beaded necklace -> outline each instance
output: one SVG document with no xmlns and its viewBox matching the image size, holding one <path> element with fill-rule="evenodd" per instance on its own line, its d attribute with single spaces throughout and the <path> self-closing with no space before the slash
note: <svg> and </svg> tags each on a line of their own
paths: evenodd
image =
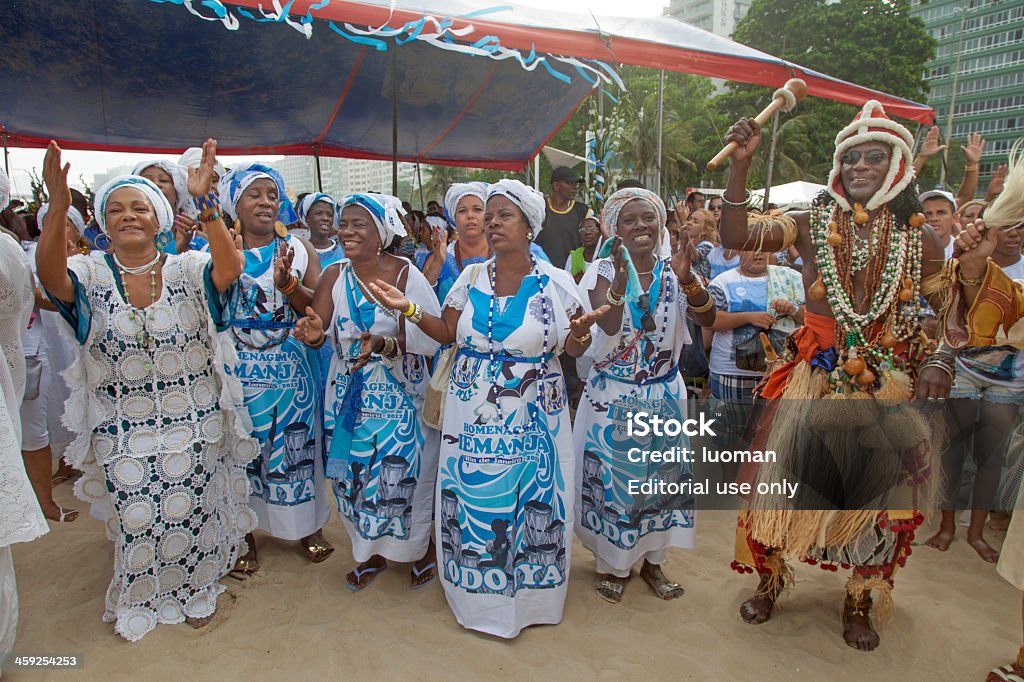
<svg viewBox="0 0 1024 682">
<path fill-rule="evenodd" d="M 494 391 L 499 425 L 505 426 L 505 417 L 501 406 L 497 382 L 501 372 L 501 363 L 496 361 L 493 334 L 493 323 L 495 307 L 497 302 L 496 285 L 496 259 L 489 269 L 489 276 L 491 291 L 491 295 L 489 303 L 487 332 L 489 363 L 488 372 L 491 386 Z M 530 258 L 532 275 L 536 277 L 539 284 L 543 323 L 543 344 L 542 342 L 540 377 L 537 382 L 538 403 L 544 399 L 545 382 L 547 371 L 547 361 L 546 357 L 551 324 L 550 305 L 535 257 L 531 253 Z M 511 435 L 519 435 L 525 432 L 528 425 L 511 427 Z"/>
<path fill-rule="evenodd" d="M 154 339 L 148 330 L 148 325 L 154 321 L 155 317 L 154 305 L 156 298 L 156 265 L 160 262 L 161 254 L 157 253 L 155 257 L 149 262 L 137 267 L 125 267 L 115 254 L 111 255 L 119 270 L 125 299 L 129 306 L 129 318 L 141 328 L 135 337 L 137 342 L 149 351 L 153 351 Z M 126 274 L 137 275 L 145 274 L 148 270 L 150 274 L 150 305 L 146 307 L 144 312 L 132 303 L 126 279 Z M 151 369 L 152 365 L 148 360 L 145 364 L 145 370 Z"/>
<path fill-rule="evenodd" d="M 856 357 L 857 351 L 879 364 L 883 370 L 893 367 L 893 346 L 917 335 L 920 309 L 920 282 L 922 243 L 920 229 L 899 229 L 892 212 L 887 209 L 870 226 L 872 234 L 861 247 L 853 237 L 855 229 L 848 214 L 834 206 L 827 212 L 820 207 L 812 208 L 810 217 L 811 233 L 820 280 L 824 285 L 827 300 L 835 318 L 837 347 L 844 344 L 851 357 Z M 869 268 L 865 280 L 865 298 L 858 307 L 854 302 L 854 260 L 860 257 L 858 250 L 870 250 L 861 269 Z M 884 321 L 872 336 L 868 338 L 869 327 L 880 321 Z"/>
<path fill-rule="evenodd" d="M 382 310 L 389 316 L 396 321 L 398 321 L 400 312 L 382 304 L 373 294 L 369 287 L 361 280 L 355 272 L 354 265 L 346 269 L 353 277 L 367 299 L 369 301 Z"/>
</svg>

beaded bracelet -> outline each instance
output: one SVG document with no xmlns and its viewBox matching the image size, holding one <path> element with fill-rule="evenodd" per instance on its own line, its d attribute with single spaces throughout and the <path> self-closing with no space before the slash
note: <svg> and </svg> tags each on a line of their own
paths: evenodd
<svg viewBox="0 0 1024 682">
<path fill-rule="evenodd" d="M 962 274 L 962 269 L 958 268 L 957 271 L 957 279 L 960 284 L 966 286 L 981 287 L 987 273 L 987 263 L 986 265 L 986 269 L 978 279 L 967 279 Z"/>
<path fill-rule="evenodd" d="M 278 287 L 279 291 L 286 296 L 288 296 L 297 288 L 298 284 L 298 279 L 294 274 L 290 274 L 290 278 L 284 286 Z"/>
<path fill-rule="evenodd" d="M 201 213 L 197 218 L 197 221 L 206 225 L 211 223 L 222 218 L 223 214 L 218 211 L 209 214 L 205 214 Z"/>
<path fill-rule="evenodd" d="M 727 199 L 724 194 L 720 195 L 724 206 L 729 208 L 746 210 L 747 209 L 751 194 L 749 190 L 745 190 L 745 195 L 742 202 L 734 202 Z"/>
</svg>

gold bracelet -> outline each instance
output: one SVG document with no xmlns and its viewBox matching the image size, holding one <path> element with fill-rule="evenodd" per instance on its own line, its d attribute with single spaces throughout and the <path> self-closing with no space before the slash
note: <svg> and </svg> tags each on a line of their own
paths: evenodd
<svg viewBox="0 0 1024 682">
<path fill-rule="evenodd" d="M 410 323 L 418 325 L 421 321 L 423 316 L 423 312 L 421 306 L 418 304 L 414 304 L 414 309 L 411 315 L 406 315 Z"/>
<path fill-rule="evenodd" d="M 610 285 L 606 293 L 606 299 L 609 304 L 613 306 L 619 306 L 623 305 L 623 298 L 621 298 L 625 295 L 624 291 L 622 295 L 616 294 L 612 289 Z"/>
<path fill-rule="evenodd" d="M 987 274 L 988 265 L 986 262 L 986 269 L 978 279 L 967 279 L 962 274 L 962 268 L 957 268 L 957 280 L 961 285 L 966 286 L 980 287 L 982 284 Z"/>
<path fill-rule="evenodd" d="M 591 340 L 591 334 L 588 330 L 582 337 L 577 337 L 573 335 L 571 331 L 569 335 L 571 339 L 582 345 L 586 343 Z"/>
<path fill-rule="evenodd" d="M 964 172 L 971 172 L 978 171 L 979 167 L 979 164 L 969 164 L 964 166 Z"/>
<path fill-rule="evenodd" d="M 688 297 L 704 290 L 703 285 L 697 277 L 695 277 L 688 283 L 681 283 L 684 294 Z"/>
<path fill-rule="evenodd" d="M 708 293 L 707 301 L 700 306 L 695 307 L 691 306 L 690 310 L 697 314 L 706 312 L 714 307 L 714 301 L 712 297 Z"/>
</svg>

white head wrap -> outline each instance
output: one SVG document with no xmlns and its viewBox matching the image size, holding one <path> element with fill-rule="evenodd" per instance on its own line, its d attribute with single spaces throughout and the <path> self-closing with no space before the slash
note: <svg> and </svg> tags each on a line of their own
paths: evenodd
<svg viewBox="0 0 1024 682">
<path fill-rule="evenodd" d="M 10 198 L 11 187 L 9 179 L 5 172 L 0 168 L 0 211 L 4 210 L 8 206 Z"/>
<path fill-rule="evenodd" d="M 660 228 L 664 227 L 667 221 L 667 211 L 663 200 L 654 192 L 640 188 L 625 188 L 616 191 L 610 196 L 602 209 L 601 216 L 601 222 L 612 235 L 617 234 L 617 224 L 619 215 L 624 206 L 634 200 L 640 200 L 648 202 L 655 210 L 660 222 L 659 234 Z"/>
<path fill-rule="evenodd" d="M 487 200 L 496 195 L 505 196 L 518 206 L 524 214 L 535 238 L 539 235 L 543 227 L 546 211 L 546 202 L 543 194 L 537 190 L 513 179 L 503 179 L 488 186 Z"/>
<path fill-rule="evenodd" d="M 85 230 L 85 225 L 83 217 L 76 207 L 70 206 L 68 212 L 68 216 L 78 231 L 80 236 L 84 234 Z M 50 204 L 45 202 L 39 209 L 36 216 L 37 222 L 37 229 L 41 232 L 43 228 L 43 222 L 45 217 L 48 212 Z"/>
<path fill-rule="evenodd" d="M 358 193 L 346 196 L 341 203 L 341 208 L 353 205 L 361 206 L 369 212 L 377 227 L 382 245 L 386 247 L 390 244 L 394 237 L 405 237 L 407 233 L 402 218 L 404 214 L 400 200 L 394 196 L 379 194 Z"/>
<path fill-rule="evenodd" d="M 198 213 L 188 191 L 188 176 L 186 168 L 171 161 L 161 160 L 152 160 L 136 164 L 132 171 L 132 175 L 141 175 L 147 168 L 156 167 L 164 171 L 171 177 L 177 197 L 177 203 L 173 208 L 178 212 L 194 218 Z"/>
<path fill-rule="evenodd" d="M 297 210 L 299 221 L 304 227 L 308 228 L 307 216 L 314 204 L 318 202 L 323 202 L 328 204 L 332 209 L 334 213 L 334 224 L 337 225 L 339 214 L 337 203 L 329 195 L 322 193 L 309 193 L 300 201 Z"/>
<path fill-rule="evenodd" d="M 106 222 L 105 209 L 110 196 L 114 191 L 122 187 L 133 187 L 143 192 L 153 207 L 158 221 L 159 229 L 155 241 L 159 250 L 164 250 L 173 240 L 172 228 L 174 217 L 174 212 L 162 191 L 152 182 L 140 176 L 128 175 L 123 175 L 114 178 L 101 187 L 96 193 L 94 201 L 94 212 L 97 225 L 104 234 L 108 234 Z"/>
<path fill-rule="evenodd" d="M 199 169 L 198 168 L 202 160 L 202 147 L 193 147 L 187 149 L 181 156 L 178 161 L 178 165 L 187 168 Z M 222 178 L 227 172 L 227 168 L 218 161 L 215 160 L 214 169 L 219 178 Z"/>
<path fill-rule="evenodd" d="M 448 226 L 447 221 L 443 218 L 439 216 L 435 215 L 427 215 L 426 218 L 426 222 L 432 227 L 437 228 L 442 230 L 446 230 Z"/>
<path fill-rule="evenodd" d="M 488 187 L 487 183 L 483 182 L 468 182 L 466 183 L 458 183 L 451 185 L 446 193 L 444 200 L 444 208 L 447 220 L 453 226 L 455 226 L 455 218 L 459 202 L 466 196 L 477 196 L 482 202 L 486 203 Z"/>
<path fill-rule="evenodd" d="M 285 183 L 283 178 L 277 170 L 262 164 L 252 164 L 245 167 L 236 168 L 221 178 L 219 185 L 219 192 L 222 202 L 222 207 L 226 203 L 230 208 L 231 215 L 237 218 L 237 204 L 248 187 L 258 179 L 270 179 L 276 184 L 278 192 L 278 206 L 277 219 L 287 225 L 293 224 L 299 220 L 291 201 L 287 194 Z"/>
</svg>

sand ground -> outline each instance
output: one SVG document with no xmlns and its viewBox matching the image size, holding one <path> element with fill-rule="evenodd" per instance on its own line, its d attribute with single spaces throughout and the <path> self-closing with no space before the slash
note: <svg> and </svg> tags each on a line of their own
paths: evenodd
<svg viewBox="0 0 1024 682">
<path fill-rule="evenodd" d="M 69 671 L 5 670 L 5 679 L 268 680 L 340 679 L 417 680 L 447 679 L 576 680 L 660 679 L 685 680 L 859 680 L 980 681 L 992 666 L 1011 661 L 1020 642 L 1021 595 L 960 540 L 946 554 L 918 546 L 896 581 L 894 619 L 883 627 L 881 647 L 871 654 L 851 650 L 842 640 L 839 616 L 845 576 L 802 565 L 797 568 L 798 583 L 769 623 L 754 627 L 741 622 L 737 608 L 756 580 L 730 571 L 735 514 L 721 511 L 699 513 L 696 550 L 670 552 L 666 572 L 685 586 L 687 594 L 673 602 L 660 602 L 637 577 L 629 585 L 621 605 L 606 604 L 594 594 L 594 560 L 577 542 L 563 623 L 526 629 L 514 642 L 468 632 L 455 622 L 437 582 L 419 591 L 409 591 L 408 566 L 393 565 L 365 592 L 353 595 L 343 587 L 344 575 L 353 566 L 347 539 L 336 515 L 329 523 L 325 535 L 339 550 L 323 564 L 313 566 L 300 553 L 298 545 L 261 537 L 261 573 L 243 583 L 227 577 L 215 621 L 200 631 L 186 625 L 160 626 L 138 643 L 127 643 L 102 621 L 103 596 L 111 575 L 112 549 L 100 523 L 84 515 L 72 524 L 53 524 L 51 533 L 32 543 L 13 547 L 22 610 L 15 653 L 83 654 L 84 669 Z M 55 491 L 59 503 L 78 506 L 67 483 Z M 998 547 L 1004 534 L 987 531 L 991 543 Z"/>
</svg>

